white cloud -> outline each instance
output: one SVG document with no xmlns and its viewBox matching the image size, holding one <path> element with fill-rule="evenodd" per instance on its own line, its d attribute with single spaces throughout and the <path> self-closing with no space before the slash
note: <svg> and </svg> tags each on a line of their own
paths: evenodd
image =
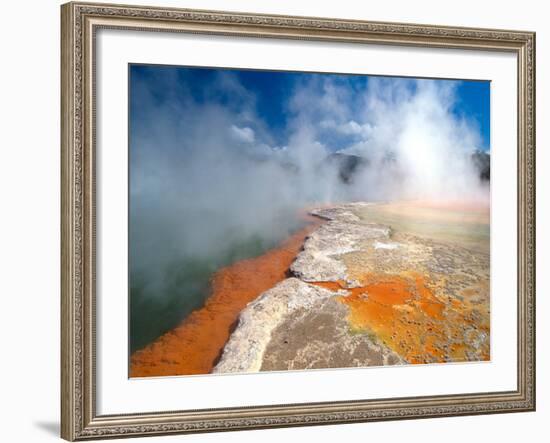
<svg viewBox="0 0 550 443">
<path fill-rule="evenodd" d="M 342 124 L 338 126 L 338 130 L 342 133 L 346 135 L 357 135 L 363 138 L 368 138 L 372 131 L 372 126 L 368 123 L 360 124 L 353 120 L 351 120 L 346 123 Z"/>
<path fill-rule="evenodd" d="M 232 135 L 237 141 L 245 143 L 254 143 L 255 139 L 255 133 L 253 129 L 249 127 L 242 127 L 242 128 L 232 125 L 231 130 Z"/>
</svg>

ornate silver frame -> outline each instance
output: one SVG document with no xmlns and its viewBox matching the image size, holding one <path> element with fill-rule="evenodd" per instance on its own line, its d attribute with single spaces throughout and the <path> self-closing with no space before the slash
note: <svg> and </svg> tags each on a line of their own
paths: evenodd
<svg viewBox="0 0 550 443">
<path fill-rule="evenodd" d="M 112 437 L 135 436 L 342 423 L 526 411 L 535 410 L 535 34 L 530 32 L 371 22 L 317 18 L 260 15 L 256 14 L 81 3 L 62 4 L 61 69 L 62 82 L 61 113 L 62 167 L 61 182 L 62 293 L 61 298 L 61 436 L 70 441 Z M 377 400 L 349 401 L 167 412 L 98 416 L 95 407 L 95 164 L 94 118 L 95 114 L 94 33 L 101 28 L 296 39 L 504 51 L 517 54 L 518 86 L 518 369 L 517 389 L 513 391 Z"/>
</svg>

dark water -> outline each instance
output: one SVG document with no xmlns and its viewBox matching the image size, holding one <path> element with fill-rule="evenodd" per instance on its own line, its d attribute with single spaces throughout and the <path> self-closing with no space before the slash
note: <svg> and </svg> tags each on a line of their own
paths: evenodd
<svg viewBox="0 0 550 443">
<path fill-rule="evenodd" d="M 209 294 L 211 277 L 216 271 L 237 261 L 258 256 L 269 250 L 286 237 L 280 233 L 274 237 L 270 231 L 236 240 L 222 248 L 215 254 L 208 258 L 184 257 L 174 261 L 163 270 L 163 287 L 152 289 L 147 280 L 149 277 L 146 272 L 131 272 L 130 279 L 130 349 L 131 353 L 144 347 L 166 332 L 175 327 L 191 312 L 196 309 L 202 307 Z M 283 231 L 287 235 L 303 226 L 305 223 L 294 219 L 288 229 Z"/>
</svg>

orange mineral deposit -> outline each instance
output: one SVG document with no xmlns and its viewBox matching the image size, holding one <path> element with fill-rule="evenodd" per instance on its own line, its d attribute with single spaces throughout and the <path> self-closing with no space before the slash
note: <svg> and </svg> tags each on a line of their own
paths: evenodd
<svg viewBox="0 0 550 443">
<path fill-rule="evenodd" d="M 216 272 L 211 280 L 211 293 L 203 307 L 192 312 L 179 326 L 163 335 L 146 347 L 133 353 L 130 360 L 130 377 L 206 374 L 212 370 L 224 347 L 241 312 L 247 304 L 285 278 L 289 267 L 301 248 L 305 239 L 323 220 L 315 217 L 309 217 L 310 224 L 294 234 L 277 247 L 258 257 L 239 261 Z"/>
</svg>

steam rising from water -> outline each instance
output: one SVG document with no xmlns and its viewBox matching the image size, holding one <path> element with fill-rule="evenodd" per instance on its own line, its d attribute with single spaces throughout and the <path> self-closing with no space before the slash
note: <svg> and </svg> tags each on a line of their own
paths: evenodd
<svg viewBox="0 0 550 443">
<path fill-rule="evenodd" d="M 296 82 L 284 106 L 287 113 L 284 128 L 273 129 L 257 110 L 257 99 L 252 91 L 247 90 L 231 72 L 219 71 L 199 99 L 170 71 L 158 71 L 156 81 L 161 81 L 166 93 L 160 98 L 144 79 L 134 79 L 131 84 L 130 197 L 130 261 L 132 286 L 138 279 L 142 296 L 161 297 L 173 288 L 175 279 L 168 271 L 174 263 L 189 258 L 208 261 L 248 239 L 256 239 L 265 247 L 285 237 L 297 224 L 295 213 L 301 208 L 335 201 L 397 199 L 488 199 L 488 186 L 482 183 L 470 155 L 482 146 L 479 130 L 475 122 L 456 116 L 452 111 L 456 98 L 457 82 L 377 78 L 371 77 L 362 89 L 340 77 L 307 75 Z M 327 161 L 327 156 L 335 152 L 359 156 L 366 159 L 347 182 L 342 179 L 337 162 Z"/>
</svg>

